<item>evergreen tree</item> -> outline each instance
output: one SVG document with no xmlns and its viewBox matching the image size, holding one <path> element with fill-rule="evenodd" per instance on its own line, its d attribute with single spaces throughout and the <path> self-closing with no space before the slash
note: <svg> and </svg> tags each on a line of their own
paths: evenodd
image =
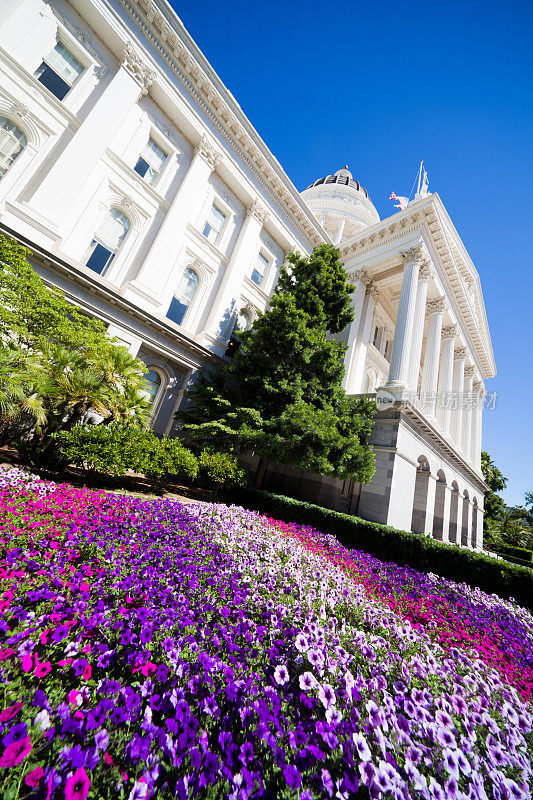
<svg viewBox="0 0 533 800">
<path fill-rule="evenodd" d="M 289 266 L 283 268 L 268 310 L 255 321 L 252 330 L 240 334 L 241 347 L 231 362 L 214 378 L 202 378 L 189 394 L 193 406 L 177 415 L 184 423 L 184 431 L 200 444 L 208 443 L 219 448 L 251 450 L 260 457 L 255 485 L 261 484 L 268 462 L 274 460 L 316 473 L 344 478 L 353 476 L 362 482 L 368 482 L 373 474 L 373 454 L 368 443 L 375 411 L 375 404 L 365 398 L 347 397 L 342 387 L 345 344 L 330 337 L 342 330 L 354 318 L 349 300 L 353 287 L 346 283 L 346 275 L 338 259 L 338 250 L 330 245 L 321 245 L 307 259 L 294 253 L 289 256 Z"/>
</svg>

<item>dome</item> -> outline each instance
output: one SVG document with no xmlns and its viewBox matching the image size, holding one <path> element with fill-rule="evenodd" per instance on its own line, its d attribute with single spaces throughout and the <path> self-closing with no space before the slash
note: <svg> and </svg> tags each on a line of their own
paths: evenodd
<svg viewBox="0 0 533 800">
<path fill-rule="evenodd" d="M 317 180 L 300 193 L 314 215 L 335 244 L 339 245 L 355 237 L 363 230 L 379 222 L 379 216 L 371 201 L 367 191 L 353 176 L 347 165 L 333 173 Z"/>
<path fill-rule="evenodd" d="M 363 193 L 366 198 L 370 199 L 367 191 L 358 181 L 354 179 L 346 164 L 343 169 L 338 170 L 333 174 L 317 180 L 306 189 L 308 189 L 325 184 L 336 184 L 349 186 Z"/>
</svg>

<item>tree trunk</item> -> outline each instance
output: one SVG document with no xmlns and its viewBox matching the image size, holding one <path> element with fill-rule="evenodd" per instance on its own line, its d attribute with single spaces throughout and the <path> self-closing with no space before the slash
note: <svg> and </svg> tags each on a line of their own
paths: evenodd
<svg viewBox="0 0 533 800">
<path fill-rule="evenodd" d="M 263 483 L 269 461 L 266 457 L 260 457 L 259 463 L 256 471 L 254 483 L 254 488 L 260 489 Z"/>
</svg>

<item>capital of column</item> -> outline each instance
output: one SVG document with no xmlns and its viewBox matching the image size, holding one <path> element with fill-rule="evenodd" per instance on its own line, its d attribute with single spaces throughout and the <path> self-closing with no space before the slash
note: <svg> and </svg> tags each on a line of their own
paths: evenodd
<svg viewBox="0 0 533 800">
<path fill-rule="evenodd" d="M 469 378 L 474 376 L 475 372 L 475 368 L 473 366 L 469 365 L 467 367 L 466 365 L 464 372 L 464 376 Z"/>
<path fill-rule="evenodd" d="M 425 259 L 422 262 L 419 273 L 419 281 L 424 280 L 428 281 L 432 275 L 433 271 L 429 260 Z"/>
<path fill-rule="evenodd" d="M 128 42 L 122 53 L 121 63 L 121 67 L 125 69 L 141 88 L 141 94 L 146 95 L 150 87 L 153 83 L 156 77 L 156 73 L 150 69 L 135 50 L 132 43 Z"/>
<path fill-rule="evenodd" d="M 423 244 L 420 242 L 404 251 L 400 252 L 400 255 L 404 263 L 405 264 L 412 261 L 417 260 L 421 260 L 424 256 L 424 251 Z"/>
<path fill-rule="evenodd" d="M 459 347 L 454 350 L 454 361 L 457 361 L 466 360 L 467 355 L 467 351 L 465 347 Z"/>
<path fill-rule="evenodd" d="M 365 269 L 361 268 L 348 273 L 347 272 L 347 277 L 349 281 L 360 281 L 366 286 L 371 280 L 367 273 Z"/>
<path fill-rule="evenodd" d="M 428 315 L 436 313 L 444 313 L 447 306 L 447 302 L 445 297 L 442 297 L 435 299 L 428 302 L 426 308 Z M 447 328 L 443 330 L 448 330 Z"/>
<path fill-rule="evenodd" d="M 378 288 L 376 284 L 371 280 L 366 285 L 367 289 L 372 298 L 377 302 L 380 296 L 380 293 Z"/>
<path fill-rule="evenodd" d="M 453 339 L 456 337 L 458 330 L 458 325 L 452 325 L 442 329 L 442 340 Z"/>
<path fill-rule="evenodd" d="M 214 171 L 222 158 L 222 154 L 216 150 L 214 146 L 205 135 L 202 135 L 195 148 L 195 155 L 200 155 L 211 167 Z"/>
<path fill-rule="evenodd" d="M 486 390 L 484 385 L 482 381 L 475 381 L 472 388 L 482 396 L 486 395 Z"/>
<path fill-rule="evenodd" d="M 262 226 L 270 216 L 268 211 L 262 206 L 255 197 L 251 204 L 247 207 L 246 214 L 247 217 L 252 217 L 258 221 Z"/>
</svg>

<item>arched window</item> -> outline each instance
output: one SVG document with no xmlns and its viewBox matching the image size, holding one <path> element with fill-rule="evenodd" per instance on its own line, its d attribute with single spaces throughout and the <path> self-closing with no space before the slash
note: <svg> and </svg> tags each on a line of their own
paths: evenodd
<svg viewBox="0 0 533 800">
<path fill-rule="evenodd" d="M 86 265 L 99 274 L 105 273 L 122 244 L 130 226 L 129 220 L 122 212 L 115 208 L 109 208 L 92 240 L 86 258 Z"/>
<path fill-rule="evenodd" d="M 199 276 L 192 268 L 188 267 L 184 271 L 177 289 L 171 302 L 167 313 L 167 317 L 176 323 L 181 324 L 189 307 L 194 299 L 199 283 Z"/>
<path fill-rule="evenodd" d="M 25 147 L 27 143 L 27 139 L 24 133 L 12 122 L 4 117 L 0 117 L 0 179 L 5 175 L 13 163 Z"/>
<path fill-rule="evenodd" d="M 159 392 L 161 386 L 162 380 L 160 374 L 155 369 L 150 369 L 148 373 L 145 377 L 148 384 L 147 393 L 147 400 L 153 405 Z"/>
</svg>

